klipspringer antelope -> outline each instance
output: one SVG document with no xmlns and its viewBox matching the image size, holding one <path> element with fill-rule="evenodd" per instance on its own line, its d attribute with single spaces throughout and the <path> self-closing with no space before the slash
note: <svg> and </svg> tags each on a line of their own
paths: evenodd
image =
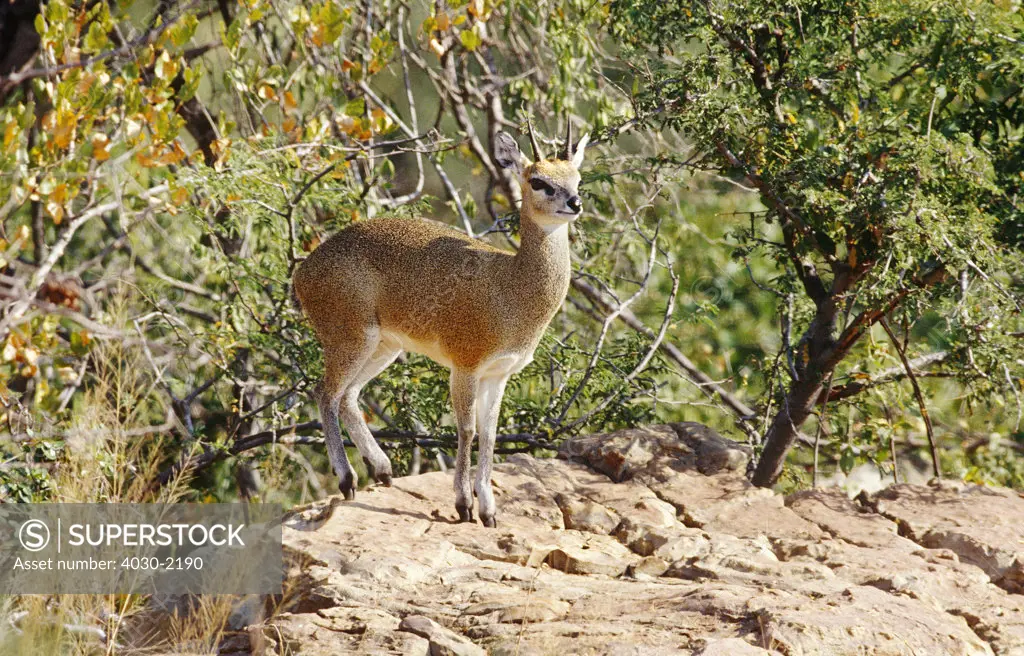
<svg viewBox="0 0 1024 656">
<path fill-rule="evenodd" d="M 377 219 L 354 223 L 322 243 L 294 272 L 293 288 L 324 349 L 325 374 L 315 391 L 330 460 L 346 499 L 355 498 L 356 476 L 347 457 L 339 427 L 339 418 L 378 482 L 390 485 L 393 467 L 373 437 L 358 406 L 359 391 L 406 350 L 425 355 L 450 369 L 450 391 L 459 438 L 454 480 L 456 507 L 461 521 L 472 521 L 473 490 L 479 501 L 479 517 L 485 526 L 494 527 L 496 507 L 490 482 L 499 411 L 507 379 L 530 363 L 540 338 L 567 295 L 570 278 L 569 225 L 582 211 L 578 188 L 587 134 L 573 148 L 570 124 L 563 151 L 557 159 L 545 159 L 530 128 L 535 160 L 531 163 L 508 133 L 496 135 L 495 162 L 517 175 L 522 189 L 519 251 L 513 255 L 440 223 L 421 219 Z M 469 475 L 472 441 L 479 434 L 478 469 L 472 490 Z"/>
</svg>

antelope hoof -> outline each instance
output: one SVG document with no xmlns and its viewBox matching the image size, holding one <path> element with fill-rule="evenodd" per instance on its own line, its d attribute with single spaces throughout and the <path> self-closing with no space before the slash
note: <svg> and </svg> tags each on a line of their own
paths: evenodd
<svg viewBox="0 0 1024 656">
<path fill-rule="evenodd" d="M 339 485 L 339 491 L 344 495 L 345 499 L 349 501 L 354 500 L 356 491 L 356 485 L 357 481 L 355 476 L 348 472 L 347 475 L 340 476 Z"/>
<path fill-rule="evenodd" d="M 368 477 L 374 480 L 374 481 L 387 487 L 391 487 L 392 483 L 392 476 L 390 462 L 386 462 L 386 467 L 380 471 L 364 456 L 363 461 L 367 470 Z"/>
<path fill-rule="evenodd" d="M 495 518 L 492 514 L 491 516 L 481 516 L 481 521 L 484 526 L 488 528 L 495 528 L 497 527 Z"/>
<path fill-rule="evenodd" d="M 459 516 L 459 521 L 463 523 L 469 522 L 473 522 L 474 520 L 471 506 L 458 506 L 457 504 L 456 508 Z"/>
</svg>

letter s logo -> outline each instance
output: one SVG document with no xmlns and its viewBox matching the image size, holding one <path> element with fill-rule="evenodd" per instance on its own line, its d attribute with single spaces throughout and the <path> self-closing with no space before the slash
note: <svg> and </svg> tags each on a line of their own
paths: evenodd
<svg viewBox="0 0 1024 656">
<path fill-rule="evenodd" d="M 48 527 L 42 520 L 36 519 L 32 519 L 23 523 L 19 530 L 19 539 L 23 547 L 27 550 L 33 552 L 37 552 L 45 548 L 48 544 L 50 540 L 50 532 Z"/>
</svg>

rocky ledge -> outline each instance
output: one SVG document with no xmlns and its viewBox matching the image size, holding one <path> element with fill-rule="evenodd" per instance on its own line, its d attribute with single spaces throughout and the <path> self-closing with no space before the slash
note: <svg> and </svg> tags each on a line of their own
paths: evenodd
<svg viewBox="0 0 1024 656">
<path fill-rule="evenodd" d="M 745 478 L 748 450 L 697 424 L 673 424 L 577 438 L 566 443 L 558 461 L 511 455 L 493 474 L 499 508 L 498 529 L 456 523 L 450 474 L 436 473 L 397 479 L 392 487 L 363 490 L 353 502 L 331 502 L 299 513 L 287 522 L 283 538 L 293 562 L 285 611 L 244 633 L 267 653 L 290 654 L 702 654 L 707 655 L 786 654 L 977 654 L 1024 655 L 1024 498 L 1016 492 L 955 483 L 898 485 L 852 502 L 838 490 L 805 491 L 786 497 L 750 485 Z"/>
</svg>

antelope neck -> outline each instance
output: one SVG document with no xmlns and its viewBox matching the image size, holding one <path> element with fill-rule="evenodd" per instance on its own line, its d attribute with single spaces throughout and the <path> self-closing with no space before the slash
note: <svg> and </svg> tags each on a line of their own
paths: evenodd
<svg viewBox="0 0 1024 656">
<path fill-rule="evenodd" d="M 529 213 L 525 212 L 521 214 L 520 229 L 520 248 L 514 259 L 514 272 L 517 279 L 517 285 L 529 292 L 536 304 L 543 305 L 550 303 L 560 305 L 567 290 L 571 267 L 568 231 L 568 223 L 544 226 L 536 222 Z"/>
</svg>

